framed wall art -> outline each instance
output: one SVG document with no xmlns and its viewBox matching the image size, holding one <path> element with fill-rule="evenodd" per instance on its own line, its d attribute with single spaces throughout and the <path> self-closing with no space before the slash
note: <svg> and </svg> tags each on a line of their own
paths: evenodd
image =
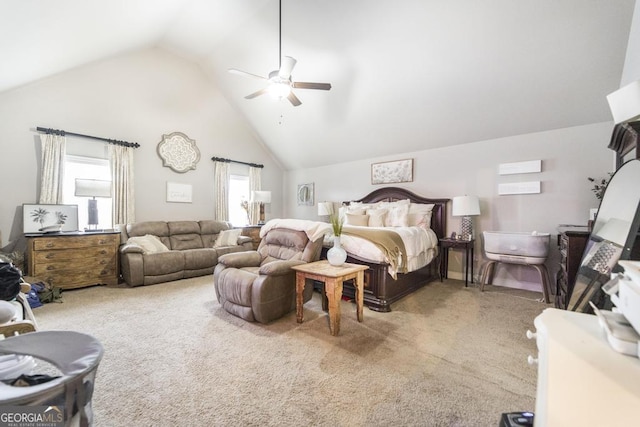
<svg viewBox="0 0 640 427">
<path fill-rule="evenodd" d="M 299 184 L 297 192 L 297 205 L 307 205 L 311 206 L 314 205 L 314 183 L 309 183 L 307 184 Z"/>
<path fill-rule="evenodd" d="M 413 182 L 413 159 L 406 159 L 404 160 L 390 161 L 386 162 L 374 163 L 371 166 L 371 184 L 383 184 L 409 182 Z"/>
<path fill-rule="evenodd" d="M 166 195 L 166 202 L 187 203 L 192 203 L 192 184 L 183 184 L 172 182 L 167 182 Z"/>
<path fill-rule="evenodd" d="M 26 234 L 36 234 L 56 232 L 73 232 L 78 231 L 78 205 L 48 204 L 23 204 L 23 232 Z"/>
<path fill-rule="evenodd" d="M 157 147 L 158 154 L 163 161 L 163 166 L 171 168 L 174 172 L 184 173 L 190 170 L 195 170 L 197 162 L 200 160 L 200 152 L 196 145 L 196 142 L 188 137 L 184 133 L 178 132 L 174 132 L 163 136 Z"/>
</svg>

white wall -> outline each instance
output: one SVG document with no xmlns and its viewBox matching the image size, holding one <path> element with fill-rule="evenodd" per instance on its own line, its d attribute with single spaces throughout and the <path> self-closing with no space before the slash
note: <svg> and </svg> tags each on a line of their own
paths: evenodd
<svg viewBox="0 0 640 427">
<path fill-rule="evenodd" d="M 640 1 L 636 1 L 635 6 L 634 14 L 631 26 L 624 67 L 621 82 L 621 87 L 639 79 L 640 79 Z"/>
<path fill-rule="evenodd" d="M 0 211 L 0 228 L 2 232 L 2 245 L 16 241 L 22 234 L 21 204 L 37 202 L 39 175 L 39 138 L 34 129 L 38 126 L 56 128 L 73 132 L 140 143 L 141 147 L 135 151 L 136 220 L 208 219 L 213 217 L 213 156 L 263 164 L 263 187 L 274 191 L 271 209 L 278 216 L 281 210 L 282 169 L 257 139 L 242 117 L 231 108 L 216 87 L 196 65 L 160 49 L 146 49 L 85 66 L 0 94 L 0 122 L 1 136 L 0 176 L 4 188 Z M 163 165 L 155 150 L 163 135 L 179 130 L 196 141 L 202 157 L 195 170 L 179 175 Z M 193 204 L 167 203 L 165 198 L 166 181 L 193 185 Z M 100 144 L 87 139 L 68 138 L 74 144 Z M 243 169 L 237 165 L 233 165 L 233 170 Z"/>
<path fill-rule="evenodd" d="M 475 219 L 476 236 L 484 230 L 548 232 L 554 234 L 551 238 L 552 253 L 547 263 L 553 278 L 558 264 L 555 235 L 559 224 L 587 224 L 589 208 L 599 206 L 587 177 L 605 177 L 613 168 L 613 153 L 607 148 L 613 127 L 612 121 L 590 125 L 410 153 L 403 153 L 390 158 L 377 158 L 312 169 L 285 172 L 285 215 L 300 218 L 317 219 L 317 206 L 297 206 L 295 195 L 298 183 L 315 183 L 315 201 L 340 201 L 358 199 L 381 186 L 370 184 L 370 168 L 372 162 L 410 158 L 414 159 L 414 182 L 399 185 L 420 195 L 438 198 L 447 198 L 467 194 L 476 194 L 481 200 L 481 216 Z M 539 289 L 537 277 L 520 268 L 500 269 L 496 271 L 495 283 Z M 498 164 L 542 159 L 542 173 L 498 176 Z M 540 180 L 542 187 L 541 194 L 498 196 L 498 183 L 536 181 Z M 452 251 L 450 258 L 450 277 L 461 277 L 460 254 Z M 460 219 L 451 217 L 448 205 L 448 233 L 459 231 Z M 482 248 L 479 241 L 476 246 L 476 268 L 481 260 Z"/>
</svg>

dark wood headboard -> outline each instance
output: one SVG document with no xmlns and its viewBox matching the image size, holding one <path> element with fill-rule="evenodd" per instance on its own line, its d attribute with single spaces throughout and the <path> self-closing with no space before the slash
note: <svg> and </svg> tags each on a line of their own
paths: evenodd
<svg viewBox="0 0 640 427">
<path fill-rule="evenodd" d="M 409 199 L 412 203 L 429 204 L 434 204 L 431 222 L 431 227 L 439 238 L 445 237 L 446 229 L 446 206 L 450 199 L 445 198 L 435 199 L 427 198 L 417 195 L 406 189 L 394 187 L 386 187 L 378 189 L 359 199 L 343 202 L 346 206 L 352 202 L 373 203 L 383 201 L 390 202 Z"/>
</svg>

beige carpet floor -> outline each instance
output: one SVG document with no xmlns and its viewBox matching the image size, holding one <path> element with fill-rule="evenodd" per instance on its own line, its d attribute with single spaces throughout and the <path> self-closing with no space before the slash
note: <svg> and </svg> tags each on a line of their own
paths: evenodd
<svg viewBox="0 0 640 427">
<path fill-rule="evenodd" d="M 211 276 L 136 288 L 94 287 L 64 292 L 64 303 L 50 303 L 34 311 L 41 329 L 73 330 L 92 334 L 103 343 L 106 352 L 99 367 L 93 404 L 97 426 L 497 426 L 502 412 L 535 409 L 536 369 L 526 364 L 527 355 L 536 353 L 535 342 L 525 337 L 525 330 L 533 328 L 533 320 L 547 305 L 538 301 L 539 293 L 487 286 L 484 292 L 455 280 L 433 283 L 393 305 L 391 313 L 378 313 L 365 308 L 363 324 L 355 321 L 355 305 L 342 301 L 341 335 L 331 337 L 318 292 L 305 307 L 305 323 L 297 324 L 294 312 L 268 325 L 248 323 L 225 312 L 216 301 Z"/>
</svg>

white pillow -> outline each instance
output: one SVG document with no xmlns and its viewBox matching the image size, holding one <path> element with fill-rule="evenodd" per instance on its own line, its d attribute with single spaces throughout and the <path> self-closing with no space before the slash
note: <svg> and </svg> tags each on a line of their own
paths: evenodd
<svg viewBox="0 0 640 427">
<path fill-rule="evenodd" d="M 397 204 L 390 207 L 387 214 L 385 221 L 385 226 L 390 227 L 401 226 L 405 227 L 408 226 L 408 218 L 409 204 Z"/>
<path fill-rule="evenodd" d="M 368 226 L 371 227 L 383 227 L 385 226 L 384 222 L 388 212 L 387 209 L 368 209 L 367 213 L 369 217 L 369 221 Z"/>
<path fill-rule="evenodd" d="M 143 236 L 131 237 L 127 240 L 127 244 L 134 244 L 141 247 L 143 250 L 143 254 L 149 254 L 170 251 L 159 239 L 159 238 L 153 235 L 148 234 Z"/>
<path fill-rule="evenodd" d="M 239 229 L 224 230 L 220 232 L 213 246 L 213 247 L 230 246 L 237 245 L 238 238 L 239 238 L 242 232 L 242 229 L 238 228 Z"/>
<path fill-rule="evenodd" d="M 412 203 L 409 208 L 408 221 L 408 226 L 418 226 L 422 228 L 427 229 L 431 227 L 431 223 L 432 211 L 435 205 L 433 204 L 418 204 Z"/>
<path fill-rule="evenodd" d="M 369 219 L 369 215 L 363 214 L 358 214 L 346 213 L 346 219 L 345 224 L 349 225 L 358 226 L 368 226 Z"/>
</svg>

